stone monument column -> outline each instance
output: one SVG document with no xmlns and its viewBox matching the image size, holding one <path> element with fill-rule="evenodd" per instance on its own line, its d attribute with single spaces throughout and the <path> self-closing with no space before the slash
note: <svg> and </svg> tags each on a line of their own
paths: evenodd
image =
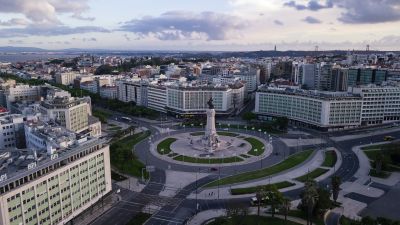
<svg viewBox="0 0 400 225">
<path fill-rule="evenodd" d="M 203 143 L 206 147 L 207 147 L 209 152 L 213 152 L 219 145 L 219 141 L 215 126 L 215 111 L 212 98 L 211 97 L 207 103 L 209 107 L 206 111 L 207 119 L 207 123 L 205 129 L 205 134 L 203 138 L 202 137 Z"/>
</svg>

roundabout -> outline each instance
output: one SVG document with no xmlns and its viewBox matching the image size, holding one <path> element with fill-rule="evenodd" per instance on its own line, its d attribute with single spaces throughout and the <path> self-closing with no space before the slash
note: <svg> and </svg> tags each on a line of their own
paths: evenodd
<svg viewBox="0 0 400 225">
<path fill-rule="evenodd" d="M 235 132 L 220 132 L 216 132 L 219 142 L 224 144 L 219 145 L 215 150 L 211 151 L 200 143 L 205 132 L 188 132 L 175 134 L 157 141 L 150 150 L 151 154 L 160 159 L 166 161 L 185 165 L 192 164 L 197 166 L 214 164 L 220 166 L 229 166 L 239 164 L 245 164 L 261 160 L 271 155 L 272 151 L 272 146 L 263 139 L 247 134 L 243 134 Z"/>
</svg>

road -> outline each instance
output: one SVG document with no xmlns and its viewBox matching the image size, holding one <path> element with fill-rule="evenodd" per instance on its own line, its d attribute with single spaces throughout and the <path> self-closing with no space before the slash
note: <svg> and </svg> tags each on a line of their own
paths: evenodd
<svg viewBox="0 0 400 225">
<path fill-rule="evenodd" d="M 94 224 L 126 224 L 127 221 L 146 204 L 153 201 L 140 196 L 146 194 L 157 196 L 162 189 L 165 182 L 165 175 L 164 170 L 169 169 L 190 172 L 196 172 L 199 167 L 193 166 L 189 166 L 166 162 L 151 155 L 148 151 L 150 144 L 146 139 L 135 146 L 135 152 L 140 159 L 148 165 L 153 165 L 157 167 L 156 172 L 151 174 L 151 181 L 140 194 L 123 190 L 123 201 L 119 203 L 106 214 L 99 218 Z M 199 187 L 219 177 L 214 174 L 192 183 L 182 189 L 177 195 L 178 204 L 175 202 L 164 205 L 146 224 L 148 225 L 163 224 L 182 224 L 196 213 L 196 208 L 198 205 L 199 210 L 216 209 L 225 208 L 226 205 L 241 204 L 249 205 L 249 198 L 243 198 L 228 200 L 205 200 L 185 199 L 189 194 L 196 191 Z M 400 139 L 400 132 L 393 132 L 387 134 L 361 138 L 339 142 L 335 142 L 327 136 L 323 136 L 319 133 L 314 134 L 318 137 L 324 138 L 327 142 L 326 146 L 336 147 L 341 153 L 343 157 L 343 161 L 340 167 L 336 170 L 334 174 L 341 177 L 343 182 L 351 180 L 359 167 L 359 163 L 356 154 L 351 151 L 354 146 L 382 141 L 384 136 L 390 135 Z M 279 154 L 274 154 L 262 160 L 262 165 L 267 167 L 280 161 L 286 156 L 297 150 L 292 148 L 287 148 L 285 144 L 276 139 L 273 142 L 274 152 Z M 235 173 L 238 171 L 242 172 L 260 169 L 261 164 L 259 161 L 245 165 L 220 167 L 221 177 L 227 176 Z M 159 134 L 158 130 L 154 129 L 150 124 L 137 120 L 137 125 L 146 127 L 153 132 L 152 142 L 167 136 L 167 134 Z M 298 189 L 284 193 L 288 198 L 297 199 L 302 190 Z M 193 132 L 203 130 L 194 128 L 190 129 L 186 128 L 185 130 L 180 130 L 169 133 L 170 135 L 182 132 Z M 257 132 L 239 130 L 241 132 L 265 138 L 265 136 Z M 322 186 L 326 186 L 330 184 L 330 177 L 318 183 Z M 337 220 L 337 215 L 332 215 L 329 219 L 330 222 Z M 232 133 L 237 130 L 231 129 Z M 132 213 L 126 213 L 127 211 Z"/>
</svg>

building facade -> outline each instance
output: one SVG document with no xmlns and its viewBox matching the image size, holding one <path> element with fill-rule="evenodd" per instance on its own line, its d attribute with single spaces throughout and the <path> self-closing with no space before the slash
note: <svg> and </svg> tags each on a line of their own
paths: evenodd
<svg viewBox="0 0 400 225">
<path fill-rule="evenodd" d="M 289 90 L 281 88 L 271 88 L 265 87 L 256 93 L 256 102 L 255 113 L 259 115 L 260 118 L 266 117 L 286 117 L 294 123 L 297 123 L 311 126 L 318 129 L 329 130 L 348 128 L 359 126 L 361 123 L 360 115 L 361 116 L 362 101 L 361 97 L 350 95 L 346 93 L 340 93 L 322 92 L 299 90 Z"/>
<path fill-rule="evenodd" d="M 64 224 L 71 220 L 93 204 L 101 199 L 111 191 L 111 174 L 109 156 L 109 147 L 98 140 L 93 140 L 62 153 L 53 155 L 42 159 L 42 162 L 34 160 L 34 154 L 30 159 L 26 158 L 29 163 L 25 169 L 19 171 L 15 174 L 2 173 L 0 183 L 0 224 L 7 225 Z"/>
</svg>

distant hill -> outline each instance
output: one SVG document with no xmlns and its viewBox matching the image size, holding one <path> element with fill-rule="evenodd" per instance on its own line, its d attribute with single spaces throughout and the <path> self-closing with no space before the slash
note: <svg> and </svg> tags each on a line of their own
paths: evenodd
<svg viewBox="0 0 400 225">
<path fill-rule="evenodd" d="M 32 47 L 23 47 L 5 46 L 0 46 L 0 52 L 7 52 L 11 53 L 16 52 L 16 53 L 23 52 L 44 52 L 49 51 L 44 49 Z"/>
</svg>

